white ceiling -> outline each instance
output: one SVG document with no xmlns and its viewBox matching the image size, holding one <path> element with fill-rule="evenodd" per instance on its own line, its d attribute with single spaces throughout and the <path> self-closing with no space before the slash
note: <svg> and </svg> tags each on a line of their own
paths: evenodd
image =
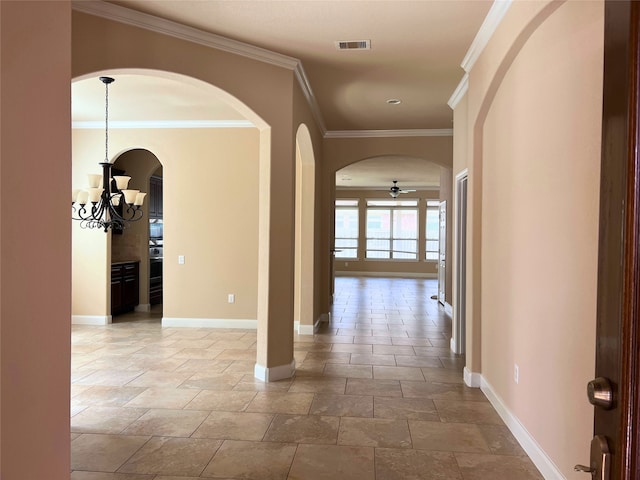
<svg viewBox="0 0 640 480">
<path fill-rule="evenodd" d="M 486 0 L 247 0 L 166 0 L 162 1 L 122 0 L 109 2 L 293 57 L 301 61 L 328 131 L 447 129 L 452 128 L 452 112 L 446 103 L 464 74 L 460 64 L 493 2 Z M 110 121 L 113 129 L 118 127 L 117 122 L 137 122 L 142 125 L 146 122 L 207 122 L 226 126 L 245 119 L 238 112 L 194 86 L 168 79 L 135 75 L 114 75 L 116 82 L 110 86 Z M 439 167 L 417 159 L 380 157 L 352 165 L 337 173 L 338 186 L 384 188 L 395 178 L 406 188 L 427 188 L 439 184 Z M 97 79 L 87 79 L 73 83 L 73 122 L 104 122 L 104 85 Z M 334 42 L 340 40 L 371 40 L 371 51 L 337 51 Z M 388 105 L 386 99 L 397 98 L 403 102 L 398 105 Z"/>
</svg>

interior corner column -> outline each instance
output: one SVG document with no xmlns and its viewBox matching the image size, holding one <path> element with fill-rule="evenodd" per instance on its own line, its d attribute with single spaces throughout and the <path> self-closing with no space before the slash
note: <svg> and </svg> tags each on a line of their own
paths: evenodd
<svg viewBox="0 0 640 480">
<path fill-rule="evenodd" d="M 279 138 L 265 130 L 261 135 L 261 149 L 259 189 L 259 257 L 258 280 L 258 323 L 257 356 L 255 371 L 255 378 L 265 381 L 275 381 L 294 376 L 295 364 L 293 353 L 294 275 L 295 245 L 295 152 L 290 138 Z M 265 148 L 270 143 L 271 149 Z"/>
</svg>

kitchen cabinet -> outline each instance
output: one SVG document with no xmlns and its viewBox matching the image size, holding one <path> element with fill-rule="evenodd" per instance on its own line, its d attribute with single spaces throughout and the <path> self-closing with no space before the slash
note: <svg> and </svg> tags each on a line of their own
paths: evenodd
<svg viewBox="0 0 640 480">
<path fill-rule="evenodd" d="M 139 262 L 123 262 L 112 264 L 111 271 L 111 312 L 112 316 L 127 312 L 133 310 L 139 303 Z"/>
<path fill-rule="evenodd" d="M 152 258 L 150 261 L 150 269 L 149 292 L 149 301 L 150 305 L 162 304 L 163 294 L 162 271 L 162 264 L 163 260 L 160 258 Z"/>
<path fill-rule="evenodd" d="M 161 219 L 163 216 L 163 181 L 162 177 L 152 176 L 149 181 L 150 182 L 149 191 L 149 219 Z"/>
</svg>

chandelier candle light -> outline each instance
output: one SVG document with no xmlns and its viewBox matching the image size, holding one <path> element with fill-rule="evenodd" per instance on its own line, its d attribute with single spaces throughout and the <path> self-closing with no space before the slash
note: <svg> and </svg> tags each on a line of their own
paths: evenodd
<svg viewBox="0 0 640 480">
<path fill-rule="evenodd" d="M 72 219 L 80 221 L 81 228 L 103 228 L 106 233 L 109 228 L 122 229 L 130 222 L 140 220 L 143 216 L 142 205 L 146 194 L 134 189 L 127 189 L 131 176 L 111 176 L 111 169 L 112 165 L 109 161 L 108 150 L 108 87 L 115 79 L 108 77 L 99 77 L 105 85 L 105 160 L 100 164 L 103 170 L 102 174 L 88 174 L 89 186 L 86 190 L 75 189 L 72 193 Z M 121 205 L 123 198 L 125 202 Z"/>
</svg>

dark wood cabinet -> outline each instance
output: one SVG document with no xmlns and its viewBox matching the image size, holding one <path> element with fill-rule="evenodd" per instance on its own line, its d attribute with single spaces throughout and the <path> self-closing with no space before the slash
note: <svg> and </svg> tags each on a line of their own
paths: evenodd
<svg viewBox="0 0 640 480">
<path fill-rule="evenodd" d="M 163 181 L 162 177 L 154 176 L 150 177 L 149 198 L 149 219 L 159 218 L 161 219 L 163 215 Z"/>
<path fill-rule="evenodd" d="M 163 260 L 159 257 L 154 259 L 150 259 L 149 301 L 150 305 L 163 304 L 162 266 Z"/>
<path fill-rule="evenodd" d="M 139 303 L 139 262 L 126 262 L 113 264 L 111 268 L 111 312 L 112 316 L 127 312 L 133 310 Z"/>
</svg>

